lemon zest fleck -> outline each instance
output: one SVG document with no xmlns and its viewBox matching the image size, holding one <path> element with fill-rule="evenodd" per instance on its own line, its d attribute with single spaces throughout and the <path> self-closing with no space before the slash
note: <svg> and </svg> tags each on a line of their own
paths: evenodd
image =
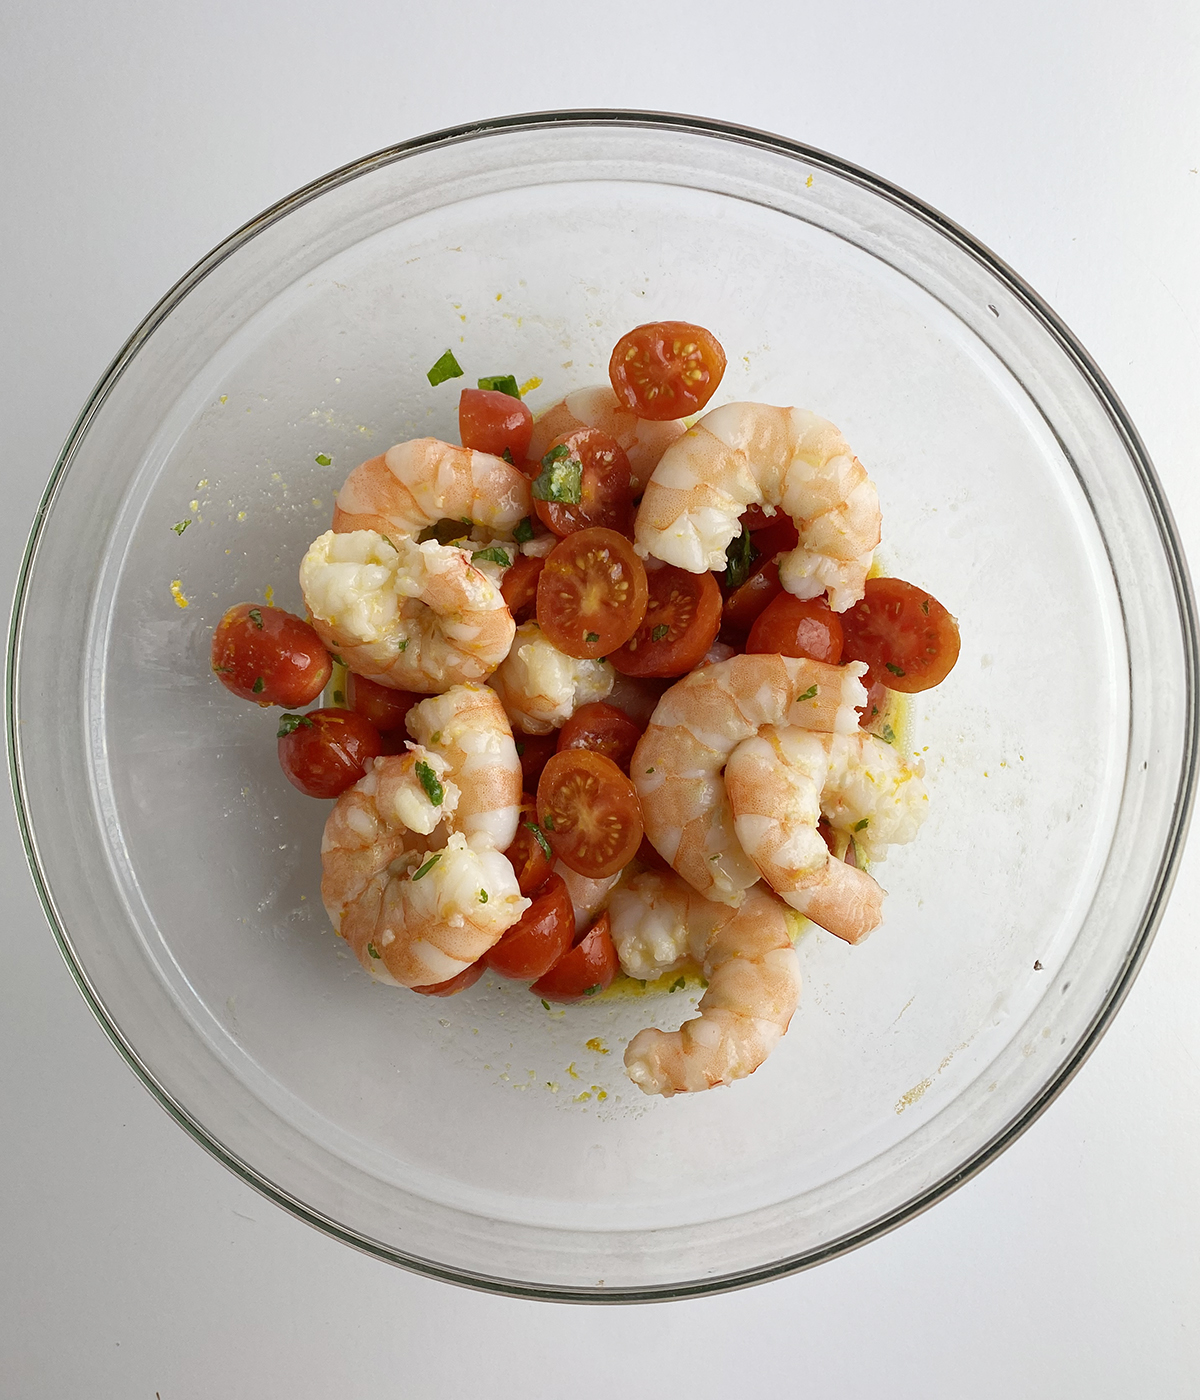
<svg viewBox="0 0 1200 1400">
<path fill-rule="evenodd" d="M 180 579 L 176 579 L 171 582 L 170 589 L 172 595 L 178 607 L 186 609 L 189 605 L 189 601 L 183 592 Z"/>
</svg>

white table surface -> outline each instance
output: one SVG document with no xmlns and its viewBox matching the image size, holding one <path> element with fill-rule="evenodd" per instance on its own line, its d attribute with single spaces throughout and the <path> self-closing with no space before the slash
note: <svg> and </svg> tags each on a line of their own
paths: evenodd
<svg viewBox="0 0 1200 1400">
<path fill-rule="evenodd" d="M 1200 239 L 1200 11 L 1191 0 L 1139 4 L 1076 0 L 795 3 L 479 3 L 137 0 L 7 0 L 0 9 L 1 404 L 6 507 L 0 514 L 1 588 L 9 595 L 33 509 L 78 408 L 126 335 L 169 285 L 230 230 L 293 188 L 352 158 L 411 135 L 492 114 L 566 106 L 643 107 L 718 116 L 789 135 L 849 158 L 922 196 L 988 243 L 1052 302 L 1104 368 L 1149 445 L 1191 556 L 1200 556 Z M 1147 966 L 1108 1036 L 1061 1099 L 1001 1160 L 929 1213 L 869 1247 L 792 1279 L 714 1299 L 635 1308 L 536 1305 L 430 1283 L 355 1253 L 284 1214 L 219 1166 L 168 1119 L 117 1056 L 76 992 L 34 897 L 11 812 L 0 814 L 4 917 L 0 948 L 0 1396 L 7 1397 L 333 1397 L 801 1395 L 856 1397 L 1180 1397 L 1200 1394 L 1200 1015 L 1200 949 L 1191 912 L 1200 893 L 1200 849 L 1193 839 Z"/>
</svg>

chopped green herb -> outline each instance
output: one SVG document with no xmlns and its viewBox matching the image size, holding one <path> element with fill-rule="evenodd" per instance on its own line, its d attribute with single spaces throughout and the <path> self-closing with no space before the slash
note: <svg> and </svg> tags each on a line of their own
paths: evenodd
<svg viewBox="0 0 1200 1400">
<path fill-rule="evenodd" d="M 179 537 L 192 522 L 190 518 L 188 518 L 178 522 L 170 527 Z"/>
<path fill-rule="evenodd" d="M 740 537 L 727 548 L 726 555 L 725 583 L 727 588 L 736 589 L 745 582 L 759 553 L 752 542 L 749 530 L 743 526 Z"/>
<path fill-rule="evenodd" d="M 890 662 L 886 662 L 885 665 L 886 669 L 894 675 L 898 677 L 902 677 L 906 674 L 904 669 Z"/>
<path fill-rule="evenodd" d="M 526 517 L 519 521 L 514 529 L 514 539 L 519 543 L 526 543 L 534 538 L 534 533 L 530 517 Z"/>
<path fill-rule="evenodd" d="M 471 557 L 473 562 L 483 560 L 497 564 L 503 567 L 510 567 L 512 562 L 508 554 L 502 549 L 498 547 L 490 547 L 473 553 Z"/>
<path fill-rule="evenodd" d="M 852 826 L 853 831 L 858 832 L 866 828 L 869 824 L 869 817 L 865 817 Z"/>
<path fill-rule="evenodd" d="M 334 690 L 333 695 L 333 700 L 335 705 L 344 706 L 346 703 L 345 693 L 340 690 Z"/>
<path fill-rule="evenodd" d="M 551 861 L 554 859 L 553 852 L 540 828 L 536 823 L 530 822 L 523 823 L 533 834 L 547 859 Z"/>
<path fill-rule="evenodd" d="M 338 653 L 330 653 L 332 660 L 339 665 L 344 666 L 346 665 L 343 658 Z"/>
<path fill-rule="evenodd" d="M 929 610 L 929 598 L 924 598 L 921 603 L 921 607 L 924 614 L 928 616 Z"/>
<path fill-rule="evenodd" d="M 653 774 L 656 770 L 655 771 L 655 767 L 651 766 L 646 770 L 646 774 L 649 775 Z"/>
<path fill-rule="evenodd" d="M 395 549 L 394 545 L 390 539 L 386 534 L 381 534 L 381 537 L 384 542 L 388 544 L 391 548 Z"/>
<path fill-rule="evenodd" d="M 670 629 L 669 624 L 658 624 L 651 630 L 651 640 L 655 642 L 661 641 L 668 636 Z"/>
<path fill-rule="evenodd" d="M 882 731 L 881 736 L 884 741 L 889 744 L 893 744 L 896 736 L 893 729 L 889 724 L 885 724 Z"/>
<path fill-rule="evenodd" d="M 253 694 L 260 694 L 264 688 L 264 679 L 259 675 L 255 680 L 251 688 Z"/>
<path fill-rule="evenodd" d="M 550 1004 L 545 998 L 541 998 L 541 1003 L 544 1009 L 548 1011 L 550 1010 Z"/>
<path fill-rule="evenodd" d="M 431 735 L 429 743 L 434 744 L 439 744 L 442 738 L 442 731 L 436 731 Z"/>
<path fill-rule="evenodd" d="M 594 644 L 599 642 L 600 638 L 599 634 L 594 632 L 589 631 L 585 633 L 585 642 L 588 644 Z"/>
<path fill-rule="evenodd" d="M 681 975 L 676 979 L 668 989 L 668 992 L 671 993 L 684 988 L 686 984 L 685 977 Z"/>
<path fill-rule="evenodd" d="M 463 376 L 464 372 L 458 363 L 452 351 L 448 348 L 427 373 L 427 377 L 431 386 L 436 386 L 444 381 Z"/>
<path fill-rule="evenodd" d="M 555 830 L 552 814 L 548 813 L 542 823 L 546 830 L 551 831 Z"/>
<path fill-rule="evenodd" d="M 502 459 L 512 465 L 514 461 L 512 454 L 511 449 L 506 446 L 503 450 L 502 455 Z"/>
<path fill-rule="evenodd" d="M 459 518 L 459 523 L 460 523 L 469 527 L 474 523 L 470 517 L 465 516 Z"/>
<path fill-rule="evenodd" d="M 549 451 L 542 459 L 541 471 L 532 484 L 532 495 L 539 500 L 556 503 L 577 504 L 581 503 L 582 463 L 580 459 L 571 457 L 569 447 L 565 444 L 560 444 Z"/>
<path fill-rule="evenodd" d="M 422 761 L 418 760 L 415 765 L 415 770 L 423 788 L 432 805 L 436 807 L 442 805 L 444 798 L 444 789 L 437 776 L 431 766 Z"/>
<path fill-rule="evenodd" d="M 403 653 L 406 649 L 408 644 L 408 638 L 403 638 L 399 643 L 397 649 L 399 653 Z"/>
<path fill-rule="evenodd" d="M 414 882 L 422 878 L 441 860 L 441 854 L 437 853 L 422 865 L 411 877 Z"/>
<path fill-rule="evenodd" d="M 519 400 L 521 397 L 515 377 L 511 375 L 484 376 L 477 381 L 479 389 L 497 391 Z"/>
<path fill-rule="evenodd" d="M 479 902 L 485 904 L 488 902 L 488 894 L 486 890 L 481 888 L 479 892 L 478 899 Z"/>
<path fill-rule="evenodd" d="M 797 697 L 797 702 L 803 702 L 812 700 L 818 695 L 818 685 L 814 684 L 803 693 Z"/>
<path fill-rule="evenodd" d="M 212 668 L 213 672 L 219 674 L 230 674 L 232 669 L 233 668 L 222 667 L 214 665 Z"/>
<path fill-rule="evenodd" d="M 322 466 L 328 466 L 332 465 L 332 459 L 329 455 L 322 453 L 315 455 L 315 463 Z"/>
<path fill-rule="evenodd" d="M 523 742 L 519 741 L 515 741 L 515 747 L 518 758 L 522 756 L 525 750 L 525 746 Z"/>
<path fill-rule="evenodd" d="M 276 738 L 282 738 L 292 733 L 299 727 L 313 727 L 312 721 L 308 716 L 292 713 L 286 713 L 281 716 Z"/>
<path fill-rule="evenodd" d="M 595 995 L 602 990 L 602 984 L 595 984 L 590 987 L 584 989 L 582 995 L 585 997 L 590 997 Z"/>
<path fill-rule="evenodd" d="M 248 617 L 256 626 L 260 631 L 264 627 L 261 611 L 257 608 L 251 608 L 248 613 Z"/>
<path fill-rule="evenodd" d="M 381 955 L 375 946 L 373 942 L 368 942 L 367 950 L 371 958 L 378 960 L 381 959 Z"/>
</svg>

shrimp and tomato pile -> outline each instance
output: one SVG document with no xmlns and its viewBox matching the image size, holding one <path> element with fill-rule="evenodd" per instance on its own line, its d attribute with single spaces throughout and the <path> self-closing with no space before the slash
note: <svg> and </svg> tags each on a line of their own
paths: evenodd
<svg viewBox="0 0 1200 1400">
<path fill-rule="evenodd" d="M 332 924 L 373 977 L 423 994 L 450 996 L 489 970 L 527 983 L 543 1001 L 581 1002 L 606 990 L 619 970 L 643 981 L 692 967 L 707 979 L 697 1016 L 675 1031 L 642 1030 L 625 1050 L 627 1074 L 645 1093 L 669 1096 L 729 1083 L 758 1069 L 786 1030 L 798 1003 L 797 913 L 852 945 L 881 924 L 884 892 L 867 868 L 915 835 L 928 805 L 921 772 L 890 743 L 889 692 L 919 692 L 944 680 L 958 656 L 958 626 L 939 602 L 914 584 L 871 574 L 882 521 L 875 485 L 836 427 L 810 411 L 741 401 L 703 412 L 722 380 L 726 356 L 710 332 L 683 322 L 638 326 L 614 347 L 608 385 L 575 391 L 534 420 L 510 375 L 460 393 L 460 446 L 428 438 L 404 442 L 353 469 L 339 493 L 331 529 L 312 542 L 299 571 L 308 618 L 244 604 L 226 613 L 213 636 L 213 670 L 235 695 L 285 708 L 277 739 L 283 772 L 306 794 L 336 799 L 322 837 L 322 896 Z M 328 685 L 335 663 L 348 673 L 338 704 L 299 714 Z"/>
</svg>

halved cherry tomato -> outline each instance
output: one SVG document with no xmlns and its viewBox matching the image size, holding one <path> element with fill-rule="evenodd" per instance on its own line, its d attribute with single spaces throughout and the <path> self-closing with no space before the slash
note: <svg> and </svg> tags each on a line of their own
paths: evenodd
<svg viewBox="0 0 1200 1400">
<path fill-rule="evenodd" d="M 958 657 L 961 642 L 956 621 L 940 603 L 927 592 L 900 579 L 881 577 L 867 580 L 864 596 L 842 616 L 847 659 L 865 661 L 887 689 L 914 694 L 939 684 L 952 669 Z"/>
<path fill-rule="evenodd" d="M 581 749 L 600 754 L 612 760 L 623 772 L 628 773 L 630 758 L 644 730 L 618 708 L 603 702 L 592 702 L 579 707 L 559 732 L 557 753 L 572 749 Z"/>
<path fill-rule="evenodd" d="M 560 542 L 548 556 L 538 582 L 537 619 L 544 634 L 561 651 L 575 658 L 599 659 L 624 644 L 637 630 L 646 612 L 648 593 L 646 571 L 628 539 L 611 529 L 591 528 L 575 531 Z"/>
<path fill-rule="evenodd" d="M 778 510 L 775 516 L 767 520 L 759 527 L 750 526 L 753 537 L 753 545 L 759 552 L 760 557 L 765 558 L 796 549 L 799 539 L 799 533 L 793 519 L 781 510 Z M 743 514 L 742 523 L 746 524 L 746 518 Z"/>
<path fill-rule="evenodd" d="M 582 750 L 573 749 L 557 753 L 547 764 L 537 789 L 538 822 L 556 856 L 577 873 L 592 879 L 603 879 L 620 871 L 638 849 L 643 833 L 643 821 L 638 797 L 628 777 L 607 757 Z"/>
<path fill-rule="evenodd" d="M 623 648 L 608 657 L 616 669 L 627 675 L 666 677 L 684 675 L 699 663 L 716 637 L 721 623 L 721 596 L 719 587 L 711 573 L 693 574 L 673 566 L 664 565 L 647 574 L 649 597 L 643 621 Z"/>
<path fill-rule="evenodd" d="M 352 710 L 329 708 L 315 710 L 305 715 L 287 714 L 281 717 L 277 748 L 279 761 L 285 775 L 292 784 L 307 795 L 322 798 L 335 798 L 365 776 L 367 761 L 381 755 L 382 746 L 379 733 L 366 718 Z"/>
<path fill-rule="evenodd" d="M 511 461 L 520 462 L 525 456 L 532 433 L 533 420 L 531 410 L 520 400 L 497 390 L 463 389 L 460 396 L 459 409 L 460 440 L 464 447 L 502 457 L 507 449 Z"/>
<path fill-rule="evenodd" d="M 777 555 L 761 561 L 741 586 L 731 592 L 725 600 L 723 607 L 722 624 L 744 633 L 748 631 L 758 617 L 770 603 L 782 593 Z"/>
<path fill-rule="evenodd" d="M 699 412 L 713 396 L 725 372 L 726 360 L 722 347 L 710 331 L 685 322 L 666 321 L 639 326 L 619 339 L 610 358 L 609 373 L 612 388 L 622 406 L 635 412 L 643 419 L 659 421 L 678 418 Z"/>
<path fill-rule="evenodd" d="M 799 599 L 788 593 L 780 593 L 755 620 L 746 643 L 747 653 L 768 653 L 796 657 L 804 657 L 832 664 L 840 663 L 843 647 L 843 630 L 838 615 L 832 612 L 825 598 Z"/>
<path fill-rule="evenodd" d="M 545 560 L 541 558 L 519 554 L 505 575 L 501 587 L 501 593 L 514 621 L 519 624 L 534 617 L 536 609 L 537 585 Z"/>
<path fill-rule="evenodd" d="M 448 997 L 466 989 L 475 984 L 483 974 L 487 965 L 485 959 L 481 958 L 455 976 L 440 983 L 410 988 L 414 992 L 424 995 L 442 997 Z"/>
<path fill-rule="evenodd" d="M 521 895 L 528 897 L 544 883 L 551 873 L 552 860 L 548 845 L 537 824 L 536 800 L 527 792 L 522 794 L 517 833 L 513 842 L 504 854 L 514 869 Z"/>
<path fill-rule="evenodd" d="M 429 697 L 384 686 L 370 679 L 350 673 L 347 680 L 347 701 L 351 709 L 367 718 L 381 734 L 404 729 L 406 716 L 413 705 Z"/>
<path fill-rule="evenodd" d="M 211 665 L 223 685 L 234 694 L 264 706 L 302 707 L 318 697 L 332 673 L 332 659 L 315 630 L 304 619 L 283 610 L 264 605 L 240 604 L 228 610 L 217 625 L 212 638 Z"/>
<path fill-rule="evenodd" d="M 516 924 L 509 928 L 484 956 L 488 966 L 505 977 L 520 979 L 535 979 L 548 971 L 571 946 L 575 930 L 573 906 L 564 880 L 558 874 L 551 874 L 535 893 L 533 902 Z"/>
<path fill-rule="evenodd" d="M 557 750 L 558 733 L 554 732 L 544 735 L 529 735 L 514 730 L 514 739 L 519 759 L 521 763 L 523 786 L 530 791 L 535 791 L 542 772 L 548 760 Z"/>
<path fill-rule="evenodd" d="M 598 995 L 610 986 L 619 968 L 619 961 L 611 935 L 609 914 L 605 910 L 577 943 L 564 953 L 555 965 L 530 988 L 534 994 L 547 1000 L 562 1003 L 574 1003 Z"/>
<path fill-rule="evenodd" d="M 559 538 L 588 527 L 602 527 L 632 536 L 634 516 L 629 458 L 614 438 L 595 428 L 584 427 L 555 439 L 542 460 L 542 471 L 534 475 L 533 505 L 538 518 Z M 541 499 L 539 480 L 547 473 L 552 473 L 545 489 L 554 493 L 551 499 Z M 578 502 L 563 501 L 560 497 L 565 486 L 572 496 L 578 491 Z"/>
</svg>

